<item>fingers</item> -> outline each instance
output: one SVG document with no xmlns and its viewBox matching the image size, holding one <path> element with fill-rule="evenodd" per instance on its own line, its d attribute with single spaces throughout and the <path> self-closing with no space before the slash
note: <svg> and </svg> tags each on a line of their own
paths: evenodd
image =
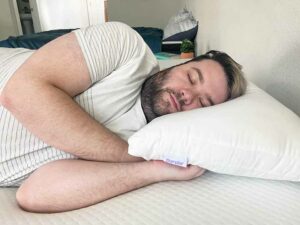
<svg viewBox="0 0 300 225">
<path fill-rule="evenodd" d="M 186 169 L 191 170 L 189 171 L 191 175 L 191 179 L 198 177 L 204 174 L 206 170 L 205 169 L 198 166 L 193 165 L 189 165 Z"/>
<path fill-rule="evenodd" d="M 157 174 L 159 174 L 160 178 L 159 179 L 160 181 L 173 180 L 190 180 L 200 176 L 206 171 L 202 168 L 198 166 L 192 165 L 188 165 L 187 167 L 183 167 L 177 166 L 157 160 L 154 161 L 152 161 L 153 163 L 154 168 L 158 171 Z"/>
</svg>

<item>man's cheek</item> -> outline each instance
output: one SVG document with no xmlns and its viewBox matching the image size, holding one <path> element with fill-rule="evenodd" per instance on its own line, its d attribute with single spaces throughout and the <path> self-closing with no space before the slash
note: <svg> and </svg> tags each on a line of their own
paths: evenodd
<svg viewBox="0 0 300 225">
<path fill-rule="evenodd" d="M 195 103 L 191 103 L 193 104 L 185 105 L 183 103 L 182 107 L 182 111 L 187 111 L 199 108 L 201 108 L 200 104 Z"/>
<path fill-rule="evenodd" d="M 160 93 L 160 95 L 158 95 L 155 102 L 154 107 L 155 112 L 160 115 L 163 115 L 171 113 L 171 107 L 170 103 L 168 99 L 168 93 L 166 92 L 162 92 L 164 93 Z"/>
</svg>

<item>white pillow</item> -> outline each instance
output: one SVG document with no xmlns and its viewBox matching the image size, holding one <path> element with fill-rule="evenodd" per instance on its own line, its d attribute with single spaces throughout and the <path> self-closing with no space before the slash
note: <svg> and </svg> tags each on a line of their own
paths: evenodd
<svg viewBox="0 0 300 225">
<path fill-rule="evenodd" d="M 175 16 L 171 17 L 167 25 L 164 29 L 164 32 L 163 39 L 166 39 L 172 36 L 173 35 L 186 31 L 187 31 L 197 26 L 198 23 L 197 22 L 194 18 L 191 12 L 186 9 L 183 9 L 179 11 Z"/>
<path fill-rule="evenodd" d="M 190 164 L 196 165 L 218 173 L 281 180 L 300 181 L 300 119 L 297 115 L 259 88 L 250 82 L 246 94 L 238 98 L 215 106 L 167 115 L 157 118 L 129 138 L 129 154 L 142 157 L 147 160 L 156 159 L 183 166 Z"/>
</svg>

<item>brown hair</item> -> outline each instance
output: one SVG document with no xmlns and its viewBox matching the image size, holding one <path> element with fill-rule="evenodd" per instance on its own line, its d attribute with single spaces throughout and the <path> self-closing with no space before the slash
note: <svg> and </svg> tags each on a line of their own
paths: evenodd
<svg viewBox="0 0 300 225">
<path fill-rule="evenodd" d="M 194 61 L 200 61 L 206 59 L 214 60 L 215 61 L 219 63 L 223 68 L 225 72 L 227 80 L 228 88 L 228 100 L 233 99 L 242 95 L 245 93 L 247 86 L 247 82 L 242 71 L 242 66 L 235 61 L 227 54 L 223 52 L 212 50 L 204 54 L 196 57 L 184 63 L 188 63 Z"/>
</svg>

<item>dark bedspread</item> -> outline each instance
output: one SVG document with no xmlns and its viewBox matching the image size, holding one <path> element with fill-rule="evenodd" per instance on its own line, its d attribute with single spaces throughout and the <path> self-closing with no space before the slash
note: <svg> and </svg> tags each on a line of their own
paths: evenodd
<svg viewBox="0 0 300 225">
<path fill-rule="evenodd" d="M 54 30 L 31 34 L 19 36 L 14 37 L 14 36 L 7 38 L 6 40 L 0 41 L 0 47 L 13 48 L 20 48 L 37 49 L 44 45 L 50 41 L 62 35 L 70 32 L 75 29 L 63 29 L 59 30 Z M 154 54 L 161 51 L 161 47 L 163 34 L 162 30 L 158 28 L 142 27 L 133 27 L 143 38 L 150 48 Z"/>
</svg>

